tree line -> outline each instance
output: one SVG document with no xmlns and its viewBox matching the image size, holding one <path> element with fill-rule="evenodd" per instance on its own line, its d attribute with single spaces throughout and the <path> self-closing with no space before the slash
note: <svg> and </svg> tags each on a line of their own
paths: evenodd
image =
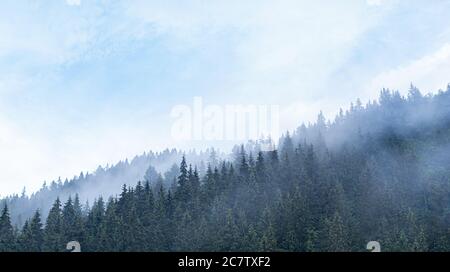
<svg viewBox="0 0 450 272">
<path fill-rule="evenodd" d="M 383 92 L 379 103 L 362 106 L 358 103 L 347 113 L 338 115 L 334 123 L 326 122 L 322 113 L 315 124 L 301 128 L 292 135 L 288 133 L 282 137 L 277 149 L 256 151 L 241 147 L 230 160 L 224 160 L 214 166 L 209 165 L 203 175 L 183 157 L 179 166 L 178 176 L 169 181 L 160 176 L 152 180 L 145 180 L 132 187 L 124 185 L 120 195 L 106 200 L 98 198 L 90 208 L 80 204 L 79 197 L 70 198 L 64 203 L 56 199 L 44 224 L 39 209 L 20 229 L 12 226 L 7 205 L 3 209 L 0 219 L 0 251 L 64 251 L 68 241 L 80 241 L 82 251 L 355 251 L 365 251 L 365 245 L 372 240 L 380 242 L 383 251 L 450 251 L 450 175 L 448 167 L 450 160 L 450 116 L 447 108 L 450 104 L 449 92 L 442 92 L 436 96 L 423 96 L 412 88 L 408 97 L 400 97 L 394 92 Z M 411 108 L 420 111 L 428 107 L 433 108 L 432 123 L 405 119 Z M 366 128 L 361 123 L 371 123 Z M 388 125 L 380 126 L 383 121 Z"/>
</svg>

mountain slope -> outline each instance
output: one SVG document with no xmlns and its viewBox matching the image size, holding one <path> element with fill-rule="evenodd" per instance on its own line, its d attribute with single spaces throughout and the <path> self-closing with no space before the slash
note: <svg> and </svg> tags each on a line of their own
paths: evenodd
<svg viewBox="0 0 450 272">
<path fill-rule="evenodd" d="M 94 202 L 91 208 L 83 210 L 78 202 L 66 201 L 62 208 L 59 199 L 54 204 L 44 229 L 40 228 L 41 216 L 39 212 L 26 222 L 20 233 L 13 233 L 10 226 L 3 236 L 9 239 L 2 250 L 17 251 L 62 251 L 67 241 L 78 240 L 85 251 L 363 251 L 368 241 L 380 241 L 383 251 L 450 251 L 450 88 L 435 95 L 422 96 L 417 89 L 411 88 L 408 97 L 402 97 L 398 92 L 382 91 L 379 101 L 363 106 L 358 102 L 348 111 L 339 115 L 333 123 L 327 122 L 321 113 L 316 124 L 301 127 L 293 133 L 283 136 L 277 149 L 269 151 L 251 152 L 242 147 L 233 160 L 227 160 L 217 167 L 208 167 L 205 175 L 200 175 L 183 157 L 175 185 L 168 187 L 160 184 L 140 183 L 133 187 L 123 187 L 119 196 L 105 201 L 101 198 Z M 2 225 L 8 226 L 8 212 L 4 209 Z"/>
<path fill-rule="evenodd" d="M 92 202 L 101 196 L 105 198 L 119 194 L 122 184 L 133 186 L 139 181 L 149 180 L 154 183 L 158 180 L 159 175 L 163 176 L 169 187 L 178 173 L 178 168 L 177 163 L 180 161 L 183 154 L 193 163 L 198 164 L 201 171 L 205 171 L 205 165 L 210 161 L 215 162 L 225 155 L 222 153 L 218 153 L 213 149 L 208 149 L 199 152 L 191 151 L 185 153 L 176 149 L 168 150 L 158 153 L 151 152 L 136 156 L 130 161 L 127 160 L 118 162 L 116 165 L 104 167 L 99 166 L 94 173 L 85 173 L 81 172 L 79 176 L 70 179 L 52 181 L 50 184 L 44 183 L 43 187 L 38 191 L 28 196 L 23 193 L 20 195 L 13 195 L 0 200 L 0 206 L 8 205 L 14 225 L 22 226 L 25 220 L 33 215 L 35 209 L 39 209 L 45 218 L 47 214 L 52 206 L 54 200 L 58 197 L 64 202 L 71 196 L 78 195 L 82 204 L 88 201 Z"/>
</svg>

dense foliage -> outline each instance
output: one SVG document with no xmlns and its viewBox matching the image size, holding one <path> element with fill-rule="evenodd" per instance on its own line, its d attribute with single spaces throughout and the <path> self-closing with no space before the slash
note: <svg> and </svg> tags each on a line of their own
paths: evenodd
<svg viewBox="0 0 450 272">
<path fill-rule="evenodd" d="M 178 176 L 178 164 L 183 155 L 193 163 L 199 165 L 199 171 L 206 171 L 206 161 L 210 161 L 212 157 L 219 157 L 224 155 L 217 152 L 213 149 L 208 149 L 202 152 L 197 152 L 194 150 L 184 153 L 176 149 L 166 150 L 160 152 L 147 152 L 137 156 L 130 160 L 121 161 L 114 165 L 100 166 L 93 173 L 83 172 L 71 179 L 62 180 L 59 178 L 48 183 L 44 182 L 42 188 L 28 196 L 25 192 L 25 188 L 20 195 L 16 194 L 0 199 L 0 207 L 8 205 L 11 217 L 12 224 L 22 227 L 26 219 L 32 217 L 36 209 L 39 209 L 44 219 L 52 207 L 54 201 L 58 196 L 64 203 L 71 196 L 78 194 L 83 204 L 100 196 L 107 197 L 120 194 L 121 185 L 125 183 L 134 186 L 138 180 L 156 180 L 160 174 L 164 177 L 164 181 L 172 182 L 173 178 Z"/>
<path fill-rule="evenodd" d="M 402 97 L 398 92 L 382 91 L 380 99 L 363 106 L 358 101 L 347 113 L 341 112 L 333 123 L 327 122 L 321 113 L 316 124 L 300 127 L 295 133 L 283 136 L 277 149 L 261 151 L 241 147 L 234 160 L 224 161 L 216 167 L 209 166 L 203 176 L 184 157 L 181 162 L 178 176 L 172 186 L 165 186 L 162 178 L 140 182 L 134 187 L 123 186 L 120 196 L 105 200 L 100 198 L 88 209 L 84 209 L 77 197 L 70 198 L 63 204 L 57 198 L 50 211 L 44 227 L 39 211 L 18 230 L 12 227 L 6 206 L 0 216 L 0 251 L 64 251 L 66 243 L 73 240 L 79 241 L 83 251 L 364 251 L 368 241 L 379 241 L 383 251 L 450 251 L 450 90 L 433 95 L 424 96 L 413 86 L 407 97 Z"/>
</svg>

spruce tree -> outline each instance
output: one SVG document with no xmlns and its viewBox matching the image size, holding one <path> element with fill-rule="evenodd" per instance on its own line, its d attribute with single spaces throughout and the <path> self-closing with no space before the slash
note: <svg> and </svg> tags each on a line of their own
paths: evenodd
<svg viewBox="0 0 450 272">
<path fill-rule="evenodd" d="M 326 219 L 325 224 L 325 229 L 324 229 L 326 237 L 324 250 L 332 252 L 342 252 L 349 251 L 347 231 L 343 221 L 339 213 L 337 212 L 330 218 Z"/>
<path fill-rule="evenodd" d="M 10 218 L 8 207 L 9 206 L 5 205 L 2 210 L 0 218 L 0 252 L 6 252 L 15 251 L 16 249 L 16 240 Z"/>
<path fill-rule="evenodd" d="M 47 220 L 45 225 L 44 236 L 44 240 L 43 249 L 44 251 L 55 252 L 63 251 L 65 248 L 65 244 L 63 240 L 62 217 L 61 205 L 59 197 L 56 200 L 47 217 Z"/>
<path fill-rule="evenodd" d="M 44 233 L 42 227 L 41 216 L 39 211 L 37 210 L 29 222 L 28 219 L 25 223 L 19 238 L 19 242 L 20 250 L 26 252 L 38 252 L 42 251 L 42 249 L 44 238 Z"/>
</svg>

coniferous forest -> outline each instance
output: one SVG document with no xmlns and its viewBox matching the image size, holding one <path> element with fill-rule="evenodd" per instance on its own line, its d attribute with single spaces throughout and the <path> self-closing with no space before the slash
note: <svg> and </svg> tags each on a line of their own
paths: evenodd
<svg viewBox="0 0 450 272">
<path fill-rule="evenodd" d="M 82 251 L 339 251 L 366 251 L 367 241 L 378 241 L 383 251 L 450 251 L 450 88 L 433 95 L 424 95 L 412 85 L 407 96 L 384 89 L 378 100 L 363 105 L 359 100 L 346 111 L 341 111 L 333 121 L 328 121 L 321 113 L 314 124 L 301 125 L 297 130 L 285 134 L 274 149 L 250 149 L 243 146 L 235 150 L 231 158 L 207 166 L 203 174 L 199 166 L 183 157 L 178 167 L 178 176 L 168 179 L 161 176 L 152 176 L 138 181 L 136 186 L 123 185 L 120 195 L 106 199 L 99 197 L 89 206 L 83 205 L 76 194 L 64 201 L 57 198 L 47 215 L 38 210 L 20 226 L 12 224 L 7 204 L 2 207 L 0 222 L 0 251 L 37 251 L 56 252 L 65 251 L 68 241 L 79 241 Z"/>
</svg>

